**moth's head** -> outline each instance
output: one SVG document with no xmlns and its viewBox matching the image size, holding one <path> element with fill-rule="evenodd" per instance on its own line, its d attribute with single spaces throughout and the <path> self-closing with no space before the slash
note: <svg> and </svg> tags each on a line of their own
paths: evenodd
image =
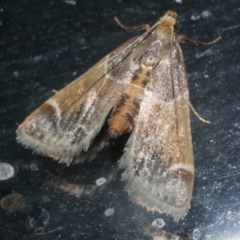
<svg viewBox="0 0 240 240">
<path fill-rule="evenodd" d="M 161 25 L 164 25 L 169 27 L 173 26 L 173 28 L 176 24 L 177 16 L 178 16 L 176 12 L 170 11 L 168 11 L 161 19 L 160 17 L 159 23 L 160 21 Z"/>
</svg>

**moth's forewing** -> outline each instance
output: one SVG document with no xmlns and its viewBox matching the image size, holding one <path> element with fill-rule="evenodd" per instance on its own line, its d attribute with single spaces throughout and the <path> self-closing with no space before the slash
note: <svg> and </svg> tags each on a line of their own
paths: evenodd
<svg viewBox="0 0 240 240">
<path fill-rule="evenodd" d="M 102 59 L 84 74 L 58 92 L 37 109 L 28 116 L 23 123 L 19 126 L 17 131 L 18 141 L 27 147 L 32 149 L 36 152 L 46 156 L 48 156 L 65 163 L 70 164 L 72 160 L 77 161 L 76 158 L 82 151 L 87 151 L 92 141 L 103 125 L 109 112 L 119 99 L 125 87 L 131 81 L 133 74 L 138 65 L 128 54 L 133 52 L 134 45 L 130 47 L 126 48 L 136 39 L 134 38 L 125 43 Z"/>
<path fill-rule="evenodd" d="M 150 45 L 148 51 L 150 56 L 159 58 L 159 63 L 152 71 L 149 76 L 149 81 L 146 87 L 145 91 L 134 130 L 127 144 L 126 152 L 122 158 L 120 164 L 125 170 L 123 174 L 123 179 L 128 181 L 126 188 L 132 200 L 152 211 L 165 212 L 173 216 L 176 221 L 185 216 L 189 207 L 192 194 L 194 178 L 194 165 L 191 134 L 189 110 L 189 97 L 187 80 L 183 57 L 180 47 L 170 27 L 160 25 L 151 33 L 155 36 L 155 42 Z M 158 54 L 154 51 L 157 45 L 159 49 Z"/>
</svg>

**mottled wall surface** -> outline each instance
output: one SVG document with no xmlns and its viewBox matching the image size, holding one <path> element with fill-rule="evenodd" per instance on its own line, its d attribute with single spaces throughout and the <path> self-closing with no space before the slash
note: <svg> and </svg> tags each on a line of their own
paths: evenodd
<svg viewBox="0 0 240 240">
<path fill-rule="evenodd" d="M 0 161 L 12 165 L 11 178 L 6 177 L 6 171 L 0 171 L 0 195 L 1 199 L 0 220 L 0 232 L 4 239 L 127 239 L 151 239 L 155 236 L 176 239 L 172 234 L 188 239 L 237 239 L 240 219 L 239 208 L 239 154 L 239 105 L 240 99 L 239 90 L 239 53 L 238 45 L 240 33 L 239 26 L 239 1 L 212 1 L 202 2 L 190 0 L 176 1 L 80 1 L 12 1 L 2 0 L 0 4 L 0 118 L 1 133 L 0 138 Z M 209 41 L 221 35 L 223 40 L 213 46 L 205 47 L 182 43 L 188 77 L 190 98 L 192 104 L 200 115 L 212 123 L 208 126 L 192 115 L 191 120 L 195 165 L 195 182 L 191 207 L 186 217 L 177 223 L 164 214 L 152 213 L 130 201 L 127 193 L 124 189 L 125 183 L 121 181 L 121 172 L 116 172 L 117 162 L 122 153 L 124 139 L 108 145 L 99 153 L 93 161 L 68 167 L 26 150 L 16 142 L 16 130 L 19 124 L 35 109 L 52 95 L 52 90 L 58 91 L 87 70 L 108 53 L 127 40 L 140 33 L 136 31 L 125 32 L 112 20 L 116 15 L 125 25 L 133 25 L 147 23 L 151 25 L 168 10 L 176 11 L 179 16 L 178 21 L 181 26 L 179 33 L 202 41 Z M 106 182 L 99 186 L 100 177 L 105 177 Z"/>
</svg>

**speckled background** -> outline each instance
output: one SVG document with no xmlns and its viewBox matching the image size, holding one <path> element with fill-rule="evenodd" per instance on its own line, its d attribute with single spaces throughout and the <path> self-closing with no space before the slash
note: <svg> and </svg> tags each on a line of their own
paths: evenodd
<svg viewBox="0 0 240 240">
<path fill-rule="evenodd" d="M 195 0 L 169 1 L 152 0 L 144 1 L 98 1 L 88 0 L 62 1 L 44 0 L 40 1 L 22 0 L 14 1 L 0 0 L 0 157 L 0 161 L 9 163 L 15 168 L 15 174 L 12 178 L 0 182 L 0 198 L 16 192 L 26 199 L 25 206 L 22 210 L 13 212 L 0 208 L 0 231 L 1 239 L 118 239 L 151 239 L 140 231 L 157 218 L 161 218 L 165 223 L 162 229 L 188 239 L 227 240 L 238 240 L 240 233 L 240 203 L 239 199 L 240 179 L 239 170 L 240 158 L 240 96 L 239 92 L 240 66 L 239 58 L 240 26 L 240 5 L 238 0 L 201 1 Z M 190 211 L 184 220 L 174 223 L 172 219 L 162 214 L 153 214 L 132 203 L 124 189 L 125 183 L 121 181 L 121 172 L 117 173 L 113 180 L 107 184 L 103 190 L 88 196 L 77 197 L 66 193 L 55 186 L 50 185 L 46 173 L 51 174 L 56 181 L 65 181 L 77 184 L 94 184 L 98 178 L 108 176 L 117 165 L 121 150 L 116 146 L 109 145 L 90 163 L 67 167 L 44 157 L 35 154 L 16 143 L 16 128 L 28 114 L 52 95 L 52 89 L 58 90 L 83 73 L 101 58 L 126 40 L 140 33 L 134 31 L 126 32 L 117 26 L 113 19 L 115 15 L 127 25 L 146 23 L 152 24 L 169 9 L 179 13 L 180 33 L 199 40 L 208 41 L 222 35 L 222 41 L 209 47 L 182 44 L 188 73 L 191 102 L 195 108 L 202 116 L 211 121 L 210 126 L 201 122 L 192 115 L 192 131 L 196 172 L 194 192 Z M 114 208 L 114 214 L 108 218 L 103 212 L 109 208 Z"/>
</svg>

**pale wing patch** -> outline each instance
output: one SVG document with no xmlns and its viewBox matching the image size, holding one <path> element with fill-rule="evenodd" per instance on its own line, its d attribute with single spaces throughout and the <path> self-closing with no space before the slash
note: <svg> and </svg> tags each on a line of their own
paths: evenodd
<svg viewBox="0 0 240 240">
<path fill-rule="evenodd" d="M 99 92 L 100 90 L 101 92 L 101 89 L 97 90 L 97 89 L 93 89 L 89 94 L 87 98 L 86 99 L 85 103 L 82 110 L 81 117 L 83 119 L 87 118 L 86 117 L 86 114 L 89 114 L 91 117 L 95 111 L 96 106 L 97 107 L 96 103 L 99 99 L 99 95 L 96 91 L 96 90 Z M 81 120 L 80 121 L 81 123 Z"/>
<path fill-rule="evenodd" d="M 61 119 L 61 115 L 62 111 L 60 107 L 59 106 L 59 105 L 56 100 L 55 100 L 51 98 L 52 99 L 47 100 L 47 103 L 53 107 L 55 111 L 55 115 L 59 122 Z"/>
<path fill-rule="evenodd" d="M 174 171 L 183 169 L 193 174 L 194 174 L 194 166 L 191 164 L 187 164 L 182 163 L 178 164 L 174 164 L 174 165 L 170 167 L 168 171 L 172 172 L 170 171 L 174 172 Z"/>
</svg>

